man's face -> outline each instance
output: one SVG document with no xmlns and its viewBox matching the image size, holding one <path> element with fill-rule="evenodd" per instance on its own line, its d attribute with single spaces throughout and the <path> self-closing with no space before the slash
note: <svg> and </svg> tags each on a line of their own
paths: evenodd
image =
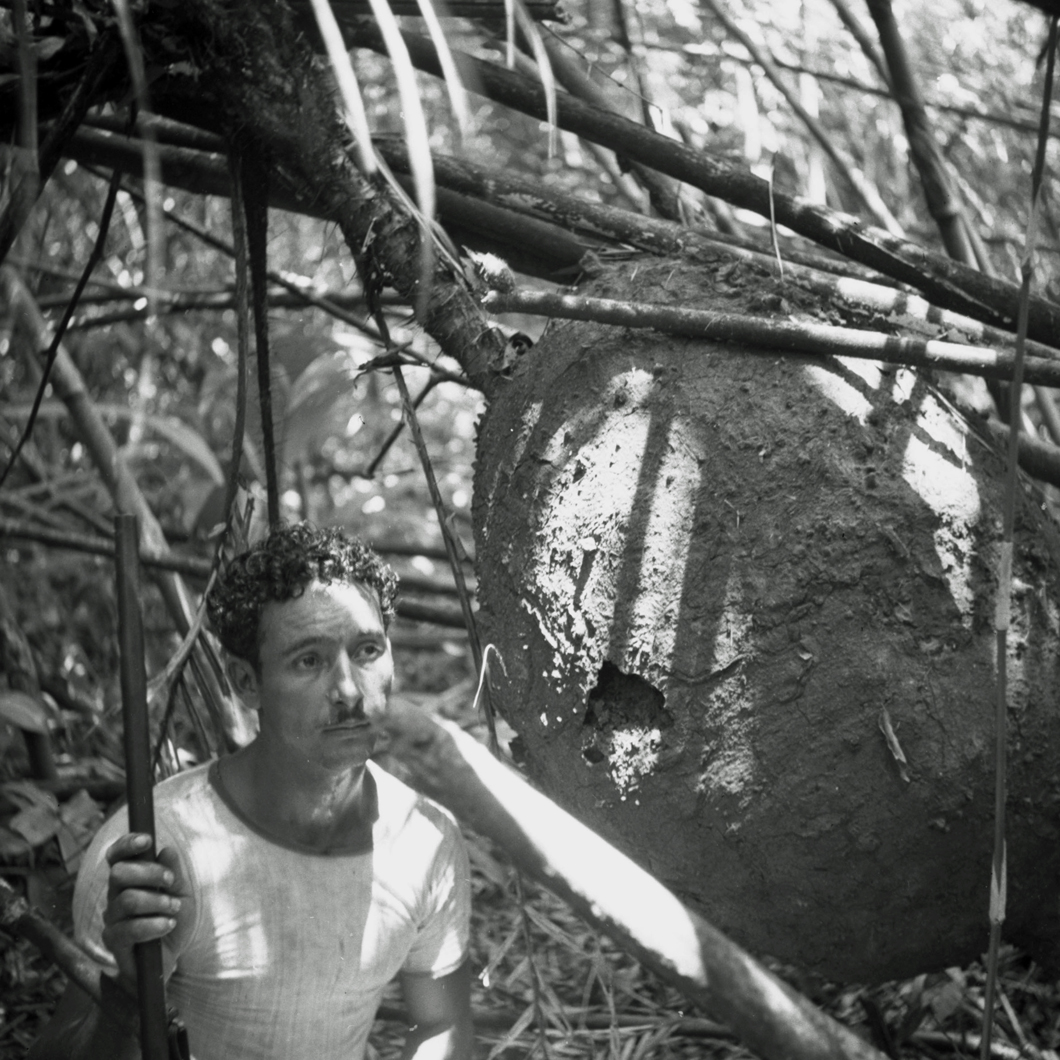
<svg viewBox="0 0 1060 1060">
<path fill-rule="evenodd" d="M 301 596 L 287 601 L 266 604 L 261 619 L 258 668 L 238 659 L 234 672 L 238 691 L 248 706 L 260 711 L 260 739 L 268 742 L 272 750 L 292 755 L 302 762 L 337 771 L 364 765 L 373 749 L 374 737 L 369 723 L 384 713 L 393 675 L 393 661 L 375 592 L 360 584 L 311 582 Z"/>
</svg>

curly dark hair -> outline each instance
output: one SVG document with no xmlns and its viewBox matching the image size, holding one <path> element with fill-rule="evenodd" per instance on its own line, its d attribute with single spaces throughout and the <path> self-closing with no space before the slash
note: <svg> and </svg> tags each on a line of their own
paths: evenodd
<svg viewBox="0 0 1060 1060">
<path fill-rule="evenodd" d="M 316 528 L 306 523 L 273 527 L 266 537 L 229 562 L 209 593 L 207 608 L 210 621 L 225 650 L 257 665 L 260 642 L 260 621 L 263 608 L 268 602 L 281 602 L 300 596 L 310 582 L 317 580 L 326 583 L 359 583 L 376 590 L 385 628 L 394 616 L 398 581 L 395 572 L 367 546 L 349 537 L 339 528 Z"/>
</svg>

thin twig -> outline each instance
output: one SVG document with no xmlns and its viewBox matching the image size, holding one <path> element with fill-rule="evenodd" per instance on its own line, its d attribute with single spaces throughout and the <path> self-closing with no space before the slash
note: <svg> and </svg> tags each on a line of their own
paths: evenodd
<svg viewBox="0 0 1060 1060">
<path fill-rule="evenodd" d="M 245 205 L 243 200 L 242 159 L 236 151 L 229 155 L 229 162 L 232 172 L 232 188 L 231 211 L 234 245 L 237 334 L 237 380 L 236 413 L 233 435 L 229 475 L 225 493 L 223 512 L 224 529 L 218 537 L 214 558 L 215 567 L 220 564 L 224 548 L 232 529 L 245 431 L 247 396 L 247 368 L 250 326 L 249 317 L 250 313 L 248 284 L 249 276 Z"/>
<path fill-rule="evenodd" d="M 846 0 L 832 0 L 833 5 L 840 19 L 854 38 L 865 55 L 876 69 L 884 84 L 889 90 L 891 85 L 891 75 L 885 62 L 875 45 L 872 39 Z"/>
<path fill-rule="evenodd" d="M 240 175 L 250 273 L 258 389 L 266 483 L 268 520 L 271 527 L 280 524 L 280 507 L 272 403 L 267 302 L 268 188 L 267 159 L 259 146 L 238 148 L 241 154 Z"/>
<path fill-rule="evenodd" d="M 469 635 L 469 641 L 476 670 L 480 669 L 482 662 L 481 644 L 460 557 L 460 550 L 451 526 L 447 510 L 435 477 L 427 448 L 400 365 L 395 365 L 392 370 L 400 392 L 404 415 L 423 467 L 424 475 L 437 516 L 450 566 L 458 591 L 461 609 Z M 376 318 L 382 331 L 387 326 L 380 318 Z"/>
<path fill-rule="evenodd" d="M 1039 138 L 1032 176 L 1031 197 L 1022 267 L 1015 364 L 1013 376 L 1007 474 L 1003 514 L 1003 527 L 995 614 L 997 683 L 995 725 L 995 767 L 994 845 L 992 859 L 989 912 L 990 930 L 980 1060 L 989 1060 L 1001 930 L 1006 911 L 1007 884 L 1006 828 L 1007 774 L 1007 648 L 1012 586 L 1013 544 L 1017 487 L 1017 459 L 1022 410 L 1020 398 L 1023 380 L 1034 250 L 1047 143 L 1060 16 L 1055 15 L 1050 19 Z"/>
<path fill-rule="evenodd" d="M 404 418 L 396 424 L 382 444 L 378 452 L 364 471 L 363 476 L 368 479 L 373 478 L 379 466 L 403 430 L 405 422 Z M 420 392 L 412 403 L 413 410 L 418 409 L 428 395 L 442 380 L 439 376 L 433 376 Z"/>
<path fill-rule="evenodd" d="M 335 318 L 362 332 L 382 345 L 382 338 L 376 329 L 367 324 L 364 320 L 328 299 L 314 294 L 303 285 L 277 271 L 269 270 L 267 274 L 270 279 L 303 300 L 305 305 L 319 308 Z M 216 237 L 201 227 L 181 216 L 174 210 L 168 210 L 163 207 L 163 217 L 234 260 L 237 255 L 234 246 Z M 125 183 L 122 189 L 139 202 L 144 202 L 143 194 Z"/>
</svg>

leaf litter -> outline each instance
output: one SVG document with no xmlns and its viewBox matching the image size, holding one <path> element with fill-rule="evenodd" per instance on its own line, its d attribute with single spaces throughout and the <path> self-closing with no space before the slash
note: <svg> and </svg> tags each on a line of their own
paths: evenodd
<svg viewBox="0 0 1060 1060">
<path fill-rule="evenodd" d="M 682 995 L 582 921 L 557 898 L 531 880 L 522 879 L 527 927 L 517 901 L 518 887 L 503 851 L 479 835 L 465 833 L 470 855 L 473 901 L 471 952 L 477 1060 L 589 1058 L 593 1060 L 683 1060 L 704 1057 L 739 1060 L 752 1056 L 725 1027 L 693 1008 Z M 985 977 L 979 963 L 872 986 L 834 984 L 804 974 L 797 968 L 764 959 L 772 971 L 893 1058 L 971 1058 L 978 1055 Z M 0 849 L 0 872 L 45 907 L 61 929 L 71 934 L 70 905 L 77 853 L 100 822 L 103 809 L 83 792 L 59 802 L 29 781 L 7 782 L 0 814 L 0 827 L 17 836 L 18 815 L 33 807 L 63 827 L 28 831 L 32 839 Z M 1012 946 L 1003 947 L 992 1056 L 999 1060 L 1060 1060 L 1060 982 Z M 64 988 L 64 977 L 26 942 L 0 928 L 0 1058 L 20 1058 L 45 1024 Z M 368 1060 L 398 1060 L 405 1034 L 400 992 L 395 985 L 387 993 L 373 1031 Z M 486 728 L 471 719 L 460 720 L 482 739 Z"/>
</svg>

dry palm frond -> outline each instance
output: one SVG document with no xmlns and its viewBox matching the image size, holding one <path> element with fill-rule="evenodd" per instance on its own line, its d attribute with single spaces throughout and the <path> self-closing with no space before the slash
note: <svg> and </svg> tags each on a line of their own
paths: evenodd
<svg viewBox="0 0 1060 1060">
<path fill-rule="evenodd" d="M 471 110 L 467 94 L 439 17 L 445 17 L 446 9 L 441 0 L 417 0 L 422 15 L 430 37 L 437 51 L 454 118 L 460 137 L 466 137 L 472 129 Z"/>
<path fill-rule="evenodd" d="M 359 168 L 366 177 L 374 175 L 379 168 L 371 138 L 362 94 L 339 27 L 328 0 L 310 0 L 315 18 L 323 40 L 339 89 L 345 109 L 345 120 L 353 138 Z"/>
</svg>

